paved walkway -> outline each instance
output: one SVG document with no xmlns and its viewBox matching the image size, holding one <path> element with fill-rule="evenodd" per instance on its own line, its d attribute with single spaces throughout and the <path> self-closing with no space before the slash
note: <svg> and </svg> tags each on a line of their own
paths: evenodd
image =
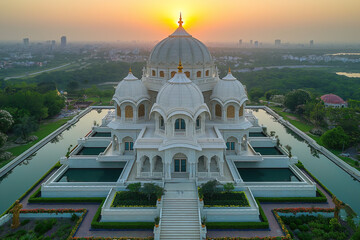
<svg viewBox="0 0 360 240">
<path fill-rule="evenodd" d="M 88 210 L 87 214 L 79 228 L 75 236 L 76 237 L 87 237 L 91 236 L 98 237 L 146 237 L 153 236 L 153 230 L 91 230 L 91 222 L 100 204 L 98 203 L 28 203 L 29 197 L 40 187 L 42 182 L 46 181 L 56 170 L 54 170 L 21 201 L 23 205 L 23 209 L 30 209 L 43 208 L 47 209 L 66 208 L 71 208 L 75 209 L 84 208 Z M 332 208 L 335 206 L 332 202 L 331 197 L 321 186 L 317 184 L 318 189 L 324 193 L 328 200 L 328 203 L 260 203 L 269 221 L 270 230 L 208 230 L 207 236 L 211 238 L 214 237 L 254 237 L 279 236 L 283 235 L 280 227 L 272 213 L 272 209 L 278 208 L 301 207 L 310 207 Z M 306 172 L 304 173 L 311 179 L 313 179 Z"/>
</svg>

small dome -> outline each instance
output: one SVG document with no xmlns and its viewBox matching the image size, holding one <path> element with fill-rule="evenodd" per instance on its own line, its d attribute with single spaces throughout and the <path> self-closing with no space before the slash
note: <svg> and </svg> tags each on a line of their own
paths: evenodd
<svg viewBox="0 0 360 240">
<path fill-rule="evenodd" d="M 235 101 L 239 103 L 240 105 L 242 104 L 247 100 L 248 100 L 246 92 L 244 87 L 231 73 L 230 68 L 229 71 L 227 75 L 216 84 L 214 88 L 211 96 L 211 100 L 216 100 L 220 101 L 223 105 L 227 104 L 228 102 Z"/>
<path fill-rule="evenodd" d="M 143 84 L 142 81 L 137 78 L 132 74 L 131 70 L 130 68 L 129 74 L 117 85 L 115 93 L 113 97 L 113 101 L 114 100 L 121 106 L 122 102 L 127 101 L 134 103 L 136 105 L 143 100 L 147 100 L 151 99 L 146 88 Z"/>
<path fill-rule="evenodd" d="M 195 119 L 201 112 L 205 111 L 209 113 L 209 110 L 207 106 L 204 102 L 204 98 L 202 93 L 198 86 L 189 79 L 186 76 L 182 71 L 182 67 L 180 62 L 179 72 L 175 74 L 173 78 L 168 81 L 163 86 L 160 90 L 157 96 L 156 102 L 152 108 L 151 112 L 156 111 L 163 115 L 166 119 L 170 117 L 175 114 L 184 114 L 190 117 Z"/>
<path fill-rule="evenodd" d="M 327 94 L 322 96 L 321 95 L 321 99 L 324 103 L 331 104 L 345 104 L 346 102 L 340 97 L 334 94 Z"/>
</svg>

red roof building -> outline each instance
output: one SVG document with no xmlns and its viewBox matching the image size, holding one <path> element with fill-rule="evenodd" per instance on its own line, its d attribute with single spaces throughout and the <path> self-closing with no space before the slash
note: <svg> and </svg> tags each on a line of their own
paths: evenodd
<svg viewBox="0 0 360 240">
<path fill-rule="evenodd" d="M 321 99 L 324 103 L 326 107 L 336 107 L 338 108 L 347 107 L 347 102 L 346 102 L 340 97 L 334 94 L 326 94 L 322 96 L 321 95 Z"/>
</svg>

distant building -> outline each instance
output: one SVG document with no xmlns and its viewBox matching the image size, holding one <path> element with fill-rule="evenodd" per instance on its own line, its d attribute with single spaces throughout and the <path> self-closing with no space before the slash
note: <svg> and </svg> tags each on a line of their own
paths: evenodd
<svg viewBox="0 0 360 240">
<path fill-rule="evenodd" d="M 280 39 L 276 39 L 275 42 L 275 46 L 280 46 L 281 44 L 281 40 Z"/>
<path fill-rule="evenodd" d="M 255 41 L 254 44 L 255 47 L 258 47 L 259 43 L 258 41 Z"/>
<path fill-rule="evenodd" d="M 54 40 L 52 40 L 51 43 L 51 49 L 53 50 L 54 49 L 56 45 L 56 41 Z"/>
<path fill-rule="evenodd" d="M 66 47 L 67 41 L 67 40 L 66 36 L 62 36 L 61 39 L 61 47 Z"/>
<path fill-rule="evenodd" d="M 250 45 L 254 44 L 253 43 L 253 40 L 250 40 Z"/>
<path fill-rule="evenodd" d="M 29 46 L 29 38 L 24 38 L 23 41 L 24 46 L 27 47 Z"/>
<path fill-rule="evenodd" d="M 239 42 L 239 46 L 242 46 L 242 39 L 240 39 Z"/>
<path fill-rule="evenodd" d="M 314 40 L 310 40 L 310 46 L 311 48 L 314 44 Z"/>
<path fill-rule="evenodd" d="M 321 100 L 324 102 L 325 106 L 325 107 L 342 108 L 347 107 L 347 102 L 346 102 L 340 97 L 334 94 L 326 94 L 322 96 L 321 95 Z"/>
</svg>

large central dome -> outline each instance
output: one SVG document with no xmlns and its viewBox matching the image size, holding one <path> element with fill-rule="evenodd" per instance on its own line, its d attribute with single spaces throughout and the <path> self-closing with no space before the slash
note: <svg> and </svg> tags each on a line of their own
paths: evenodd
<svg viewBox="0 0 360 240">
<path fill-rule="evenodd" d="M 150 55 L 143 78 L 145 85 L 150 89 L 148 90 L 158 91 L 165 82 L 173 77 L 177 71 L 177 67 L 180 59 L 183 64 L 184 68 L 184 74 L 196 84 L 197 84 L 202 91 L 210 91 L 217 81 L 217 72 L 210 52 L 204 44 L 189 34 L 182 26 L 183 21 L 180 14 L 179 26 L 174 32 L 155 46 Z"/>
</svg>

